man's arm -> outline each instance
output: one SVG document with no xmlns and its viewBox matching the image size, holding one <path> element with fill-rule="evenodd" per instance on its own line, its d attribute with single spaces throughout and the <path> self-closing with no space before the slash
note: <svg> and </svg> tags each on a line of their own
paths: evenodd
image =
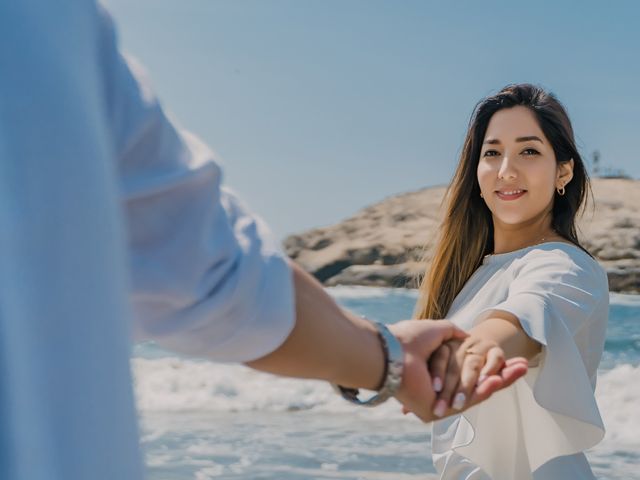
<svg viewBox="0 0 640 480">
<path fill-rule="evenodd" d="M 317 281 L 294 263 L 290 262 L 292 270 L 295 295 L 296 322 L 292 332 L 282 345 L 272 353 L 261 358 L 247 363 L 248 366 L 264 371 L 289 376 L 322 379 L 348 387 L 374 389 L 381 384 L 384 368 L 384 356 L 375 326 L 370 322 L 340 308 Z"/>
</svg>

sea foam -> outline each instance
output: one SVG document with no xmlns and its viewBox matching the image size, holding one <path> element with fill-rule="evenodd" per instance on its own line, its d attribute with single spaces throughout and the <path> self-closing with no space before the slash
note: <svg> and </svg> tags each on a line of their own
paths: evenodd
<svg viewBox="0 0 640 480">
<path fill-rule="evenodd" d="M 248 411 L 280 412 L 306 410 L 342 413 L 358 412 L 362 410 L 348 403 L 335 393 L 328 383 L 314 380 L 302 380 L 278 377 L 255 371 L 240 365 L 226 365 L 180 358 L 133 358 L 132 363 L 138 407 L 142 413 L 155 412 L 237 412 Z M 400 405 L 394 400 L 379 409 L 367 410 L 367 417 L 375 411 L 374 417 L 378 418 L 390 415 L 405 418 L 400 412 Z"/>
<path fill-rule="evenodd" d="M 153 359 L 137 358 L 132 360 L 138 406 L 142 413 L 155 412 L 237 412 L 248 411 L 281 412 L 307 410 L 331 413 L 350 413 L 373 419 L 387 418 L 404 419 L 397 402 L 391 401 L 379 408 L 365 410 L 351 405 L 339 397 L 326 382 L 281 378 L 255 371 L 243 366 L 219 364 L 202 361 L 170 357 Z M 623 444 L 640 446 L 640 437 L 636 432 L 640 419 L 640 366 L 621 364 L 608 371 L 600 372 L 596 395 L 607 430 L 606 442 L 618 445 Z"/>
<path fill-rule="evenodd" d="M 640 450 L 640 435 L 638 431 L 640 423 L 640 367 L 623 364 L 615 367 L 599 376 L 596 391 L 596 397 L 606 429 L 604 444 L 616 448 L 621 446 L 634 447 L 636 451 Z"/>
<path fill-rule="evenodd" d="M 417 299 L 419 291 L 412 289 L 381 287 L 355 286 L 336 286 L 334 287 L 327 287 L 326 290 L 331 296 L 338 300 L 345 299 L 356 299 L 379 298 L 387 297 L 390 295 L 407 297 L 413 299 Z"/>
</svg>

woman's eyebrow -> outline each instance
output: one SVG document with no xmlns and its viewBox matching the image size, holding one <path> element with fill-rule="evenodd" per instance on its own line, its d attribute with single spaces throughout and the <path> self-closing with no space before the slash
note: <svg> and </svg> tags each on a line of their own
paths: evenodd
<svg viewBox="0 0 640 480">
<path fill-rule="evenodd" d="M 540 142 L 541 143 L 545 144 L 544 143 L 538 136 L 532 135 L 533 136 L 528 136 L 520 137 L 516 138 L 516 142 L 523 142 L 535 140 Z M 485 144 L 499 144 L 501 143 L 499 139 L 497 139 L 489 138 L 482 143 Z"/>
<path fill-rule="evenodd" d="M 523 142 L 535 140 L 541 142 L 539 143 L 544 143 L 540 138 L 534 135 L 530 136 L 528 136 L 520 137 L 516 138 L 516 142 Z"/>
</svg>

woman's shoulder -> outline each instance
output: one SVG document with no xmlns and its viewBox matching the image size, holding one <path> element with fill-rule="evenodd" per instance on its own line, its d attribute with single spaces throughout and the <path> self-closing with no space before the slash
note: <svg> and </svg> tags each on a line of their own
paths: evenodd
<svg viewBox="0 0 640 480">
<path fill-rule="evenodd" d="M 527 247 L 511 252 L 490 255 L 486 257 L 483 262 L 484 265 L 494 265 L 499 268 L 504 269 L 504 267 L 518 269 L 525 265 L 550 265 L 570 267 L 574 266 L 595 271 L 604 271 L 599 264 L 588 252 L 576 244 L 566 241 L 551 241 Z"/>
<path fill-rule="evenodd" d="M 545 243 L 532 247 L 516 260 L 513 265 L 516 269 L 525 272 L 533 272 L 542 270 L 549 271 L 554 271 L 560 274 L 574 275 L 586 282 L 590 280 L 599 283 L 607 283 L 607 276 L 606 272 L 596 259 L 579 246 L 569 242 L 554 241 Z"/>
<path fill-rule="evenodd" d="M 566 241 L 553 241 L 536 245 L 528 248 L 518 259 L 520 263 L 555 263 L 569 265 L 575 265 L 596 270 L 602 270 L 602 268 L 595 258 L 587 251 L 576 244 Z"/>
</svg>

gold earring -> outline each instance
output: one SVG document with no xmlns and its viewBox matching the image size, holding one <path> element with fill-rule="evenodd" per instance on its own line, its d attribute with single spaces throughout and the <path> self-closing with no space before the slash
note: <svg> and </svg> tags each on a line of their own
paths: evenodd
<svg viewBox="0 0 640 480">
<path fill-rule="evenodd" d="M 565 188 L 563 184 L 560 188 L 557 188 L 557 192 L 559 196 L 564 196 L 565 194 Z"/>
</svg>

